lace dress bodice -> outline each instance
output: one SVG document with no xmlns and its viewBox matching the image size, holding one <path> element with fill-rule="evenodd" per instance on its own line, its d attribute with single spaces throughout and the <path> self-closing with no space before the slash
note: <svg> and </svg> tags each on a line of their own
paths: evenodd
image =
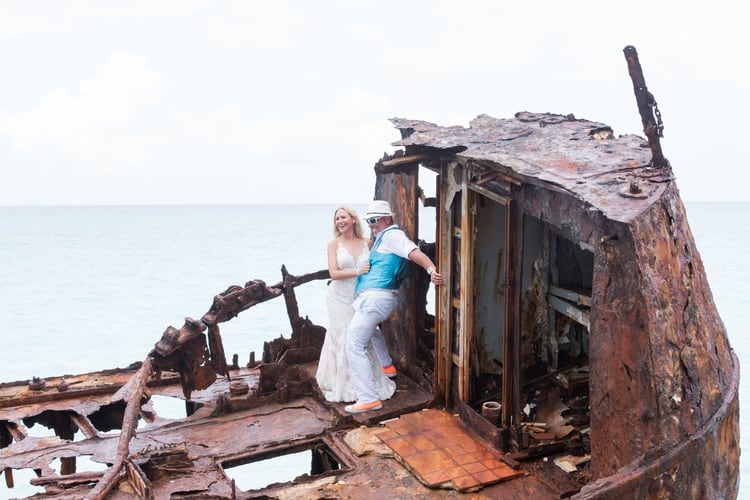
<svg viewBox="0 0 750 500">
<path fill-rule="evenodd" d="M 333 321 L 333 316 L 338 316 L 340 319 L 345 320 L 347 325 L 353 314 L 351 308 L 351 304 L 354 298 L 357 278 L 355 277 L 344 279 L 332 280 L 328 288 L 329 312 L 329 318 Z M 339 242 L 336 255 L 338 266 L 340 270 L 356 269 L 368 261 L 369 255 L 369 249 L 366 241 L 363 240 L 363 245 L 362 252 L 356 257 L 351 254 L 348 249 Z M 336 301 L 347 308 L 343 311 L 339 309 L 335 311 L 331 311 L 330 306 L 331 299 Z"/>
</svg>

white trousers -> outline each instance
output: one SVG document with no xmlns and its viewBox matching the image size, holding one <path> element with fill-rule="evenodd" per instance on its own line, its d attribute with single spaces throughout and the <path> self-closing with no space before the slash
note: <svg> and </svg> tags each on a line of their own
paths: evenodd
<svg viewBox="0 0 750 500">
<path fill-rule="evenodd" d="M 367 346 L 371 343 L 381 366 L 390 366 L 392 363 L 383 334 L 378 324 L 388 318 L 392 313 L 397 303 L 397 294 L 388 290 L 368 289 L 359 293 L 352 304 L 354 315 L 347 329 L 346 346 L 346 353 L 352 387 L 357 397 L 357 403 L 367 403 L 379 400 L 379 395 L 376 388 L 371 365 L 367 355 Z"/>
</svg>

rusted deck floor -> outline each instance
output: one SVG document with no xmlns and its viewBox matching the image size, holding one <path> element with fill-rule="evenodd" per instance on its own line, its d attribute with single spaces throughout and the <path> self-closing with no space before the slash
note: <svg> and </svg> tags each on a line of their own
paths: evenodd
<svg viewBox="0 0 750 500">
<path fill-rule="evenodd" d="M 229 392 L 229 381 L 219 379 L 210 390 L 194 392 L 192 400 L 206 404 L 190 417 L 173 419 L 156 418 L 152 423 L 140 426 L 130 445 L 130 453 L 143 469 L 151 470 L 153 492 L 157 498 L 178 498 L 195 491 L 226 498 L 465 498 L 468 491 L 471 498 L 523 497 L 558 498 L 576 484 L 575 480 L 550 463 L 528 462 L 515 471 L 497 459 L 500 453 L 469 431 L 458 417 L 441 409 L 429 409 L 433 396 L 404 375 L 396 378 L 397 391 L 381 410 L 358 415 L 348 415 L 344 410 L 345 403 L 325 403 L 311 397 L 302 397 L 283 402 L 275 402 L 211 417 L 215 394 Z M 70 441 L 30 436 L 10 448 L 0 451 L 0 465 L 15 469 L 45 469 L 45 474 L 34 483 L 57 491 L 57 498 L 82 498 L 89 490 L 91 481 L 101 477 L 101 472 L 86 471 L 60 476 L 47 468 L 57 458 L 87 456 L 98 462 L 104 462 L 115 453 L 119 436 L 99 433 L 96 438 Z M 327 447 L 341 466 L 338 470 L 318 475 L 300 477 L 292 483 L 270 485 L 262 490 L 244 491 L 231 484 L 231 466 L 320 446 Z M 46 393 L 42 391 L 24 405 L 3 410 L 6 417 L 20 422 L 23 415 L 36 414 L 46 405 L 84 410 L 91 395 L 52 403 L 44 401 Z M 244 380 L 250 385 L 257 383 L 257 369 L 243 369 L 232 373 L 233 380 Z M 180 397 L 179 385 L 152 386 L 155 395 Z M 115 499 L 132 497 L 124 482 L 109 497 Z M 184 474 L 158 474 L 164 464 L 183 469 Z M 315 373 L 316 363 L 308 363 L 302 368 L 309 373 Z M 0 493 L 12 495 L 18 490 L 10 489 Z M 110 396 L 100 395 L 106 403 Z"/>
</svg>

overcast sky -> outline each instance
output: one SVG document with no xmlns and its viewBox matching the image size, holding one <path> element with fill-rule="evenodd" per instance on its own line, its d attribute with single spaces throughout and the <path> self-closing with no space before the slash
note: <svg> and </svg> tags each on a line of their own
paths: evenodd
<svg viewBox="0 0 750 500">
<path fill-rule="evenodd" d="M 480 113 L 506 119 L 518 111 L 565 113 L 612 125 L 616 134 L 643 133 L 622 48 L 636 46 L 649 90 L 654 94 L 664 121 L 663 151 L 673 167 L 684 201 L 748 200 L 747 132 L 750 36 L 741 2 L 641 1 L 603 2 L 435 0 L 215 1 L 0 0 L 0 49 L 4 69 L 0 82 L 0 205 L 361 202 L 372 198 L 374 182 L 372 167 L 400 136 L 387 119 L 395 116 L 463 126 Z"/>
</svg>

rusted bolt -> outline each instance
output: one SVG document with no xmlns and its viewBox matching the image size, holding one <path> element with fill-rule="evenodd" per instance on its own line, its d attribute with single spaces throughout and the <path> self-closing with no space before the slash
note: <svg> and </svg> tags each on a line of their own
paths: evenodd
<svg viewBox="0 0 750 500">
<path fill-rule="evenodd" d="M 637 194 L 641 192 L 641 188 L 639 187 L 638 183 L 634 181 L 635 182 L 631 182 L 629 186 L 629 192 L 633 194 Z"/>
<path fill-rule="evenodd" d="M 600 238 L 600 243 L 604 244 L 605 243 L 609 241 L 616 241 L 618 240 L 618 236 L 617 234 L 613 234 L 611 235 L 605 235 Z"/>
<path fill-rule="evenodd" d="M 231 395 L 236 396 L 240 396 L 249 393 L 249 388 L 248 384 L 244 381 L 240 380 L 230 382 L 230 391 Z"/>
<path fill-rule="evenodd" d="M 34 390 L 42 390 L 45 386 L 45 380 L 41 378 L 35 376 L 30 380 L 28 381 L 28 385 L 29 389 Z"/>
</svg>

